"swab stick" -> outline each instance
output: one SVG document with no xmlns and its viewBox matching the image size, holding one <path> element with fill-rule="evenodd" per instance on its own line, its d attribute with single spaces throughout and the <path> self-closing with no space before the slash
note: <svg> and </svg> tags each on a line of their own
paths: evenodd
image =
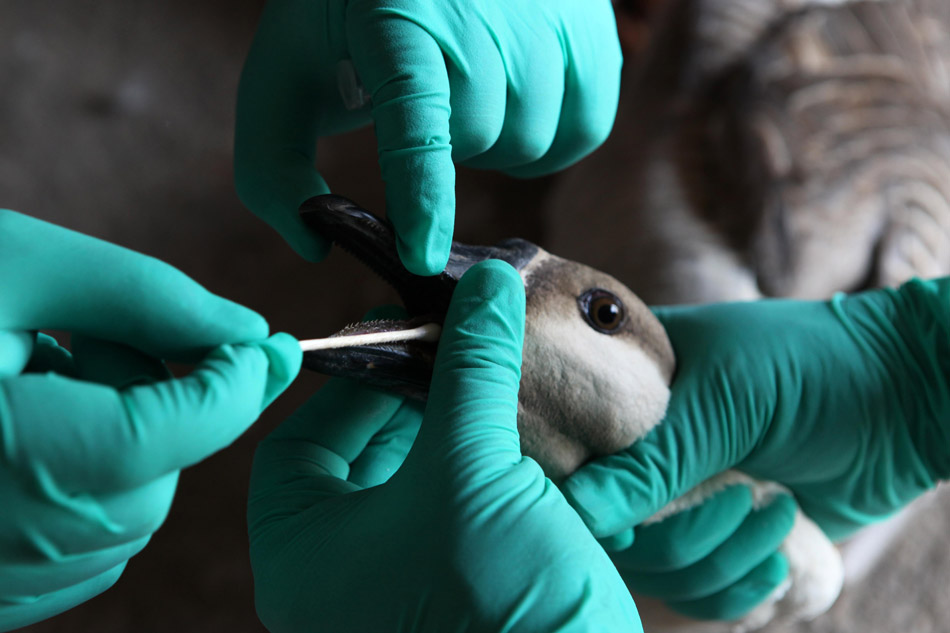
<svg viewBox="0 0 950 633">
<path fill-rule="evenodd" d="M 441 333 L 441 326 L 435 323 L 428 323 L 421 326 L 406 330 L 348 335 L 343 335 L 325 338 L 304 340 L 299 341 L 302 351 L 309 351 L 330 349 L 407 341 L 437 342 Z"/>
</svg>

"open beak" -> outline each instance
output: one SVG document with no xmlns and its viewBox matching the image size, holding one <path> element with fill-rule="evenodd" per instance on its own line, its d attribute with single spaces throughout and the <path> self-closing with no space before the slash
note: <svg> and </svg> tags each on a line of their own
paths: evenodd
<svg viewBox="0 0 950 633">
<path fill-rule="evenodd" d="M 355 256 L 397 291 L 408 313 L 408 318 L 401 320 L 375 320 L 351 325 L 335 335 L 348 335 L 409 329 L 425 323 L 443 324 L 453 291 L 460 278 L 474 264 L 489 259 L 502 259 L 520 271 L 537 253 L 538 247 L 524 240 L 510 239 L 491 247 L 466 245 L 454 241 L 448 263 L 443 273 L 430 277 L 421 277 L 408 272 L 399 260 L 395 232 L 389 223 L 345 198 L 333 195 L 324 195 L 309 199 L 300 206 L 300 216 L 308 226 Z M 436 344 L 417 341 L 409 341 L 304 352 L 303 367 L 322 373 L 354 379 L 417 399 L 426 399 L 435 356 Z"/>
</svg>

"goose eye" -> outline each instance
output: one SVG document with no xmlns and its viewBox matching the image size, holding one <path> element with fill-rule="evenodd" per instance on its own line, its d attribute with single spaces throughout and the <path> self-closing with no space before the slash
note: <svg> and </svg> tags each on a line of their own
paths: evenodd
<svg viewBox="0 0 950 633">
<path fill-rule="evenodd" d="M 623 304 L 619 298 L 611 292 L 600 289 L 592 289 L 583 294 L 578 300 L 584 319 L 595 329 L 606 334 L 611 334 L 616 332 L 625 320 L 625 312 Z"/>
</svg>

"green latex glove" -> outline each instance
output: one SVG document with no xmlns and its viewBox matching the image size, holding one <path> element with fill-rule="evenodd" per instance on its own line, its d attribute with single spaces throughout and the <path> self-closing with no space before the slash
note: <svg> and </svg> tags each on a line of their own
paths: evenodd
<svg viewBox="0 0 950 633">
<path fill-rule="evenodd" d="M 789 495 L 779 495 L 760 507 L 754 507 L 752 494 L 746 485 L 735 485 L 726 488 L 705 500 L 702 504 L 671 516 L 662 521 L 638 526 L 633 544 L 610 555 L 625 581 L 636 594 L 660 599 L 676 612 L 695 619 L 732 620 L 740 618 L 757 606 L 785 581 L 788 575 L 788 561 L 778 550 L 793 526 L 797 506 Z"/>
<path fill-rule="evenodd" d="M 610 0 L 442 0 L 434 3 L 405 0 L 274 0 L 266 5 L 242 75 L 238 96 L 234 178 L 243 203 L 278 230 L 300 255 L 315 261 L 324 257 L 329 244 L 303 225 L 296 211 L 304 199 L 329 192 L 329 186 L 314 168 L 317 139 L 374 122 L 389 217 L 396 230 L 400 256 L 410 272 L 432 275 L 442 271 L 448 258 L 454 225 L 454 163 L 501 170 L 517 176 L 534 176 L 554 172 L 576 162 L 603 142 L 612 126 L 617 106 L 622 58 Z M 337 85 L 341 66 L 353 70 L 371 103 L 348 111 Z"/>
<path fill-rule="evenodd" d="M 667 418 L 644 439 L 622 453 L 589 464 L 565 482 L 564 491 L 597 536 L 620 535 L 699 482 L 732 466 L 757 478 L 776 481 L 791 489 L 803 510 L 833 539 L 845 537 L 860 527 L 890 515 L 950 474 L 950 279 L 908 282 L 898 290 L 879 290 L 817 302 L 778 300 L 657 310 L 672 341 L 679 363 Z"/>
<path fill-rule="evenodd" d="M 175 269 L 156 260 L 11 211 L 0 212 L 0 404 L 0 631 L 16 628 L 66 610 L 104 591 L 117 580 L 129 558 L 142 549 L 167 515 L 180 470 L 227 446 L 256 419 L 262 409 L 289 383 L 300 365 L 299 344 L 286 334 L 266 339 L 268 326 L 258 314 L 213 295 Z M 158 357 L 190 362 L 205 357 L 190 375 L 173 381 Z M 41 328 L 72 331 L 72 354 L 46 335 L 32 333 Z"/>
<path fill-rule="evenodd" d="M 463 277 L 453 297 L 439 346 L 430 396 L 424 415 L 419 404 L 340 381 L 327 386 L 259 446 L 252 473 L 248 512 L 251 557 L 258 613 L 270 631 L 432 631 L 442 633 L 457 631 L 641 631 L 634 603 L 605 552 L 534 461 L 521 455 L 516 423 L 525 302 L 522 280 L 508 264 L 492 261 L 475 266 Z M 417 438 L 411 437 L 422 416 Z"/>
</svg>

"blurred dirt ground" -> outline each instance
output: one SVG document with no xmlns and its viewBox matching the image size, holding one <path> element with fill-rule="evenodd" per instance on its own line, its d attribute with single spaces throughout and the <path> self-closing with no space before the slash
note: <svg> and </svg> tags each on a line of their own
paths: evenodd
<svg viewBox="0 0 950 633">
<path fill-rule="evenodd" d="M 267 317 L 273 328 L 304 337 L 323 336 L 360 317 L 366 309 L 395 297 L 361 267 L 337 252 L 319 266 L 303 262 L 270 230 L 243 208 L 232 191 L 231 152 L 234 101 L 238 75 L 262 2 L 246 0 L 168 1 L 2 0 L 0 10 L 0 204 L 147 253 L 175 265 L 213 291 L 256 309 Z M 95 631 L 99 633 L 189 631 L 241 633 L 263 630 L 254 613 L 244 514 L 247 481 L 254 445 L 323 382 L 305 373 L 250 431 L 228 449 L 183 474 L 171 515 L 143 553 L 135 557 L 113 590 L 63 615 L 23 630 L 32 632 Z M 848 591 L 831 614 L 795 631 L 880 633 L 902 631 L 945 633 L 950 630 L 950 494 L 945 490 L 919 513 L 872 579 Z M 538 216 L 546 184 L 509 181 L 479 173 L 461 172 L 457 237 L 477 244 L 515 235 L 543 242 Z M 334 190 L 357 198 L 367 208 L 382 210 L 382 191 L 376 164 L 372 133 L 367 130 L 321 144 L 320 161 Z"/>
</svg>

